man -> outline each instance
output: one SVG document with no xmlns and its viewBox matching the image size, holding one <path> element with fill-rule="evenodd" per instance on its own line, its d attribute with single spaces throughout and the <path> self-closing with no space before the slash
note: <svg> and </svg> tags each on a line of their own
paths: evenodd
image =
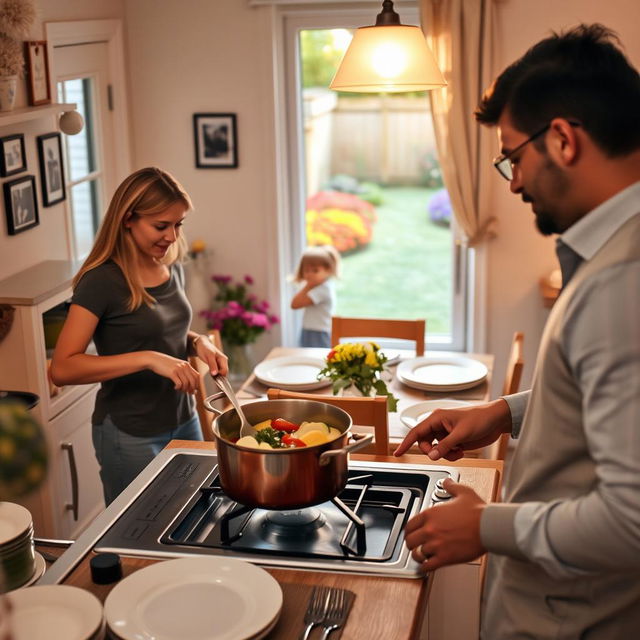
<svg viewBox="0 0 640 640">
<path fill-rule="evenodd" d="M 478 122 L 497 127 L 503 153 L 493 163 L 515 193 L 531 204 L 538 229 L 544 234 L 558 234 L 557 251 L 563 275 L 563 290 L 551 312 L 541 342 L 531 390 L 474 408 L 435 412 L 408 435 L 395 453 L 400 455 L 416 442 L 429 458 L 455 460 L 463 455 L 462 450 L 487 445 L 506 431 L 519 438 L 507 484 L 506 503 L 485 505 L 471 489 L 448 481 L 447 488 L 454 497 L 449 502 L 415 516 L 407 525 L 406 540 L 414 558 L 427 570 L 472 559 L 489 551 L 489 571 L 483 606 L 482 638 L 628 639 L 640 636 L 640 76 L 614 44 L 615 36 L 602 25 L 582 26 L 541 41 L 500 75 L 475 111 Z"/>
</svg>

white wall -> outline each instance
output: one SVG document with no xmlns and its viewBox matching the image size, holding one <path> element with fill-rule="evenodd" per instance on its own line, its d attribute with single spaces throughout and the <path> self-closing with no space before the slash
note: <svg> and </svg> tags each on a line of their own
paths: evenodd
<svg viewBox="0 0 640 640">
<path fill-rule="evenodd" d="M 214 271 L 241 277 L 247 272 L 255 278 L 257 295 L 266 296 L 278 279 L 269 256 L 276 252 L 274 231 L 276 222 L 271 37 L 269 10 L 265 8 L 250 9 L 245 1 L 233 0 L 162 0 L 134 0 L 125 4 L 130 64 L 130 95 L 133 134 L 134 166 L 159 165 L 171 172 L 181 181 L 193 199 L 195 211 L 190 215 L 185 227 L 188 239 L 202 238 L 213 251 L 212 263 Z M 192 115 L 198 113 L 237 113 L 239 164 L 237 169 L 195 169 Z M 258 352 L 262 353 L 278 335 L 276 330 L 258 344 Z M 200 300 L 192 300 L 195 312 L 201 307 Z"/>
<path fill-rule="evenodd" d="M 0 280 L 39 262 L 52 259 L 68 259 L 71 254 L 67 241 L 65 202 L 46 208 L 42 207 L 39 170 L 35 136 L 42 134 L 57 131 L 57 115 L 52 115 L 44 118 L 7 126 L 2 126 L 0 115 L 0 137 L 17 133 L 24 133 L 27 158 L 27 171 L 1 180 L 5 182 L 26 175 L 35 175 L 40 225 L 14 236 L 7 236 L 4 206 L 4 199 L 1 193 L 0 228 Z M 85 0 L 36 0 L 38 15 L 36 22 L 32 28 L 29 39 L 45 40 L 44 23 L 52 21 L 81 20 L 111 18 L 122 18 L 124 14 L 124 0 L 93 0 L 89 3 Z M 27 106 L 25 78 L 19 80 L 16 108 Z"/>
<path fill-rule="evenodd" d="M 487 349 L 497 355 L 496 392 L 500 385 L 512 334 L 517 329 L 525 332 L 525 368 L 523 386 L 529 384 L 539 341 L 548 311 L 543 309 L 537 281 L 557 266 L 554 239 L 541 237 L 535 227 L 531 207 L 509 192 L 507 183 L 495 173 L 490 209 L 499 219 L 498 237 L 491 242 L 489 250 L 488 281 Z M 640 40 L 637 35 L 640 22 L 640 2 L 636 0 L 538 0 L 505 0 L 498 3 L 499 21 L 498 35 L 502 48 L 498 66 L 500 70 L 525 52 L 528 47 L 555 31 L 584 22 L 600 22 L 617 31 L 632 63 L 640 69 Z"/>
</svg>

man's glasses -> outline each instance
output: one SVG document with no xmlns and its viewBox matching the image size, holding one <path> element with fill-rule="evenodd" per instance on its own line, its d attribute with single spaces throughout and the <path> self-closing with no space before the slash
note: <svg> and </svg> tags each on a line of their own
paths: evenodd
<svg viewBox="0 0 640 640">
<path fill-rule="evenodd" d="M 537 131 L 527 139 L 507 154 L 503 154 L 494 159 L 493 164 L 503 178 L 504 178 L 508 181 L 513 181 L 513 164 L 511 158 L 526 145 L 545 133 L 550 127 L 552 123 L 547 123 L 544 127 Z M 570 126 L 580 126 L 580 123 L 575 121 L 569 121 Z"/>
</svg>

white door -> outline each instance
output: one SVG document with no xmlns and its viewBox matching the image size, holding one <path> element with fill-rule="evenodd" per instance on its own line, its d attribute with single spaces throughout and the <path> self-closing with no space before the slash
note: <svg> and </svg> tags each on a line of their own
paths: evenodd
<svg viewBox="0 0 640 640">
<path fill-rule="evenodd" d="M 83 130 L 77 135 L 63 135 L 65 152 L 66 180 L 72 231 L 72 246 L 75 259 L 84 259 L 90 250 L 103 212 L 115 185 L 113 115 L 109 103 L 110 85 L 108 51 L 106 42 L 54 47 L 54 63 L 58 101 L 65 103 L 75 103 L 85 122 Z"/>
</svg>

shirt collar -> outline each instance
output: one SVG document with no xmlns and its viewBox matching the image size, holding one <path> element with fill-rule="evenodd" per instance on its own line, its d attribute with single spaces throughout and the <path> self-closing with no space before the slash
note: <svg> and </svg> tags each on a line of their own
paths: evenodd
<svg viewBox="0 0 640 640">
<path fill-rule="evenodd" d="M 576 222 L 559 237 L 557 242 L 567 245 L 584 260 L 590 260 L 595 254 L 623 224 L 636 214 L 640 213 L 640 180 L 615 195 L 598 206 Z"/>
</svg>

